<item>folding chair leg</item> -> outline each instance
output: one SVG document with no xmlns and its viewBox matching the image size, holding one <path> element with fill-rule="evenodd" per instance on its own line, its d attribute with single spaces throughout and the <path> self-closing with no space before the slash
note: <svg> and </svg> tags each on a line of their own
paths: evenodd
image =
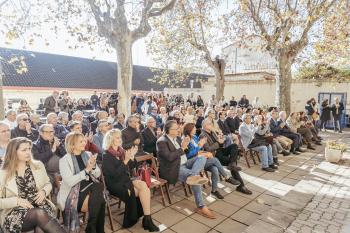
<svg viewBox="0 0 350 233">
<path fill-rule="evenodd" d="M 254 164 L 257 164 L 254 157 L 253 152 L 251 149 L 249 152 Z"/>
<path fill-rule="evenodd" d="M 159 185 L 161 193 L 163 206 L 167 207 L 166 206 L 165 201 L 165 198 L 162 185 Z"/>
<path fill-rule="evenodd" d="M 115 229 L 114 228 L 112 215 L 111 208 L 108 202 L 107 204 L 107 208 L 108 216 L 110 224 L 111 230 L 114 231 Z"/>
<path fill-rule="evenodd" d="M 206 171 L 204 171 L 206 176 L 208 179 L 208 185 L 211 186 L 212 184 L 211 185 L 211 180 L 209 178 L 208 171 L 204 170 Z"/>
<path fill-rule="evenodd" d="M 191 186 L 189 185 L 187 185 L 190 195 L 194 194 L 192 192 Z"/>
<path fill-rule="evenodd" d="M 172 203 L 169 190 L 169 185 L 167 184 L 165 184 L 165 188 L 169 203 L 171 206 Z"/>
<path fill-rule="evenodd" d="M 183 187 L 185 194 L 186 197 L 189 197 L 186 186 L 184 182 L 182 182 Z"/>
<path fill-rule="evenodd" d="M 248 167 L 248 168 L 252 168 L 251 167 L 249 163 L 248 157 L 247 153 L 249 152 L 243 152 L 243 156 L 245 160 Z"/>
<path fill-rule="evenodd" d="M 119 210 L 121 207 L 121 199 L 119 199 L 118 206 Z"/>
<path fill-rule="evenodd" d="M 260 154 L 259 152 L 255 152 L 256 155 L 259 162 L 260 163 L 261 163 Z"/>
</svg>

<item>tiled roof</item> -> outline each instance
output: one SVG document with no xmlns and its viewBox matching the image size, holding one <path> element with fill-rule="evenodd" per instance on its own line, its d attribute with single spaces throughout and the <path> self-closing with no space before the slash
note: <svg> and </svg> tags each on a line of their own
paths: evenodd
<svg viewBox="0 0 350 233">
<path fill-rule="evenodd" d="M 4 75 L 3 80 L 5 86 L 31 87 L 68 88 L 97 89 L 117 89 L 117 72 L 116 63 L 98 60 L 51 54 L 3 48 L 0 48 L 1 61 Z M 150 91 L 152 87 L 154 91 L 162 91 L 166 86 L 150 81 L 154 76 L 155 69 L 143 66 L 134 65 L 133 70 L 133 75 L 132 90 Z M 23 55 L 28 71 L 20 74 L 16 71 L 14 66 L 3 62 L 3 58 L 8 61 L 13 57 L 19 58 Z M 190 80 L 194 79 L 194 88 L 200 88 L 202 83 L 198 80 L 207 80 L 207 75 L 191 74 L 185 83 L 185 87 L 190 87 Z"/>
</svg>

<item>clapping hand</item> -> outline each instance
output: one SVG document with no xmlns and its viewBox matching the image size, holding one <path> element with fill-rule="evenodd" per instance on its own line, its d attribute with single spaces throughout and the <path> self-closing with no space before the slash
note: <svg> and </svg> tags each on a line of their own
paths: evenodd
<svg viewBox="0 0 350 233">
<path fill-rule="evenodd" d="M 91 143 L 92 143 L 93 139 L 93 134 L 91 131 L 85 135 L 86 140 Z"/>
<path fill-rule="evenodd" d="M 96 164 L 96 160 L 97 156 L 95 154 L 91 156 L 90 155 L 88 162 L 86 166 L 86 170 L 87 172 L 91 172 L 93 168 L 94 168 Z"/>
<path fill-rule="evenodd" d="M 198 142 L 199 147 L 203 147 L 204 143 L 205 145 L 207 141 L 207 137 L 204 137 L 200 139 L 199 144 Z"/>
<path fill-rule="evenodd" d="M 124 162 L 126 165 L 129 161 L 130 160 L 134 160 L 136 154 L 138 150 L 139 149 L 135 146 L 130 149 L 125 151 L 125 158 Z"/>
<path fill-rule="evenodd" d="M 182 140 L 181 147 L 184 151 L 186 148 L 187 148 L 190 141 L 191 140 L 189 136 L 187 136 Z"/>
</svg>

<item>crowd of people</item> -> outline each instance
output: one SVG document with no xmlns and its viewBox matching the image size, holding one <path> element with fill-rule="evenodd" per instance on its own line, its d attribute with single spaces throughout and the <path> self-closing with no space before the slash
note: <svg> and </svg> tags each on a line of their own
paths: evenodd
<svg viewBox="0 0 350 233">
<path fill-rule="evenodd" d="M 211 195 L 217 199 L 224 199 L 218 188 L 219 179 L 236 186 L 236 191 L 248 195 L 253 193 L 245 185 L 238 162 L 241 152 L 253 150 L 260 154 L 262 171 L 275 172 L 279 165 L 278 156 L 294 156 L 309 150 L 315 150 L 315 145 L 322 145 L 318 124 L 320 118 L 322 130 L 331 113 L 336 123 L 335 129 L 341 132 L 340 115 L 345 108 L 338 98 L 333 106 L 327 105 L 326 100 L 322 103 L 323 112 L 319 115 L 315 99 L 308 100 L 304 111 L 288 113 L 275 107 L 262 109 L 257 106 L 257 98 L 251 105 L 245 95 L 237 102 L 233 96 L 228 102 L 223 98 L 217 101 L 214 95 L 207 103 L 200 96 L 196 97 L 192 94 L 186 98 L 180 95 L 144 94 L 134 95 L 131 100 L 132 114 L 127 117 L 117 109 L 118 95 L 102 93 L 98 96 L 96 91 L 87 102 L 79 101 L 78 105 L 70 105 L 68 91 L 55 92 L 44 101 L 45 122 L 41 122 L 40 116 L 33 113 L 25 100 L 21 101 L 21 107 L 16 111 L 11 109 L 7 111 L 5 120 L 0 122 L 0 157 L 2 165 L 0 172 L 0 223 L 4 231 L 12 233 L 34 230 L 34 232 L 63 232 L 80 230 L 79 212 L 88 213 L 86 232 L 104 233 L 106 201 L 105 196 L 107 191 L 125 203 L 123 227 L 128 228 L 136 224 L 141 216 L 143 228 L 151 232 L 160 231 L 151 219 L 151 193 L 148 184 L 138 176 L 136 172 L 140 164 L 136 161 L 137 156 L 152 154 L 156 159 L 159 169 L 159 177 L 166 180 L 168 184 L 185 183 L 192 187 L 196 207 L 195 212 L 211 219 L 215 218 L 214 213 L 206 206 L 202 196 L 202 188 L 211 178 Z M 63 228 L 59 223 L 54 212 L 57 206 L 63 213 Z M 96 110 L 93 114 L 84 115 L 84 110 Z M 208 177 L 201 175 L 202 171 L 210 172 Z"/>
</svg>

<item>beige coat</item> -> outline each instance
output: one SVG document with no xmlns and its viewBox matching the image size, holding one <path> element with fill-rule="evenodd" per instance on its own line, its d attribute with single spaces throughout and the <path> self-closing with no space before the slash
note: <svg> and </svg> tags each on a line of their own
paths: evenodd
<svg viewBox="0 0 350 233">
<path fill-rule="evenodd" d="M 15 177 L 12 177 L 5 185 L 5 181 L 6 171 L 4 170 L 0 170 L 0 224 L 3 225 L 4 220 L 7 215 L 11 212 L 14 207 L 17 207 L 18 189 Z M 35 161 L 36 167 L 31 166 L 32 173 L 38 190 L 44 190 L 47 196 L 49 195 L 52 189 L 52 185 L 51 184 L 43 163 L 39 161 Z M 54 205 L 51 201 L 46 198 L 49 204 L 55 209 Z"/>
</svg>

